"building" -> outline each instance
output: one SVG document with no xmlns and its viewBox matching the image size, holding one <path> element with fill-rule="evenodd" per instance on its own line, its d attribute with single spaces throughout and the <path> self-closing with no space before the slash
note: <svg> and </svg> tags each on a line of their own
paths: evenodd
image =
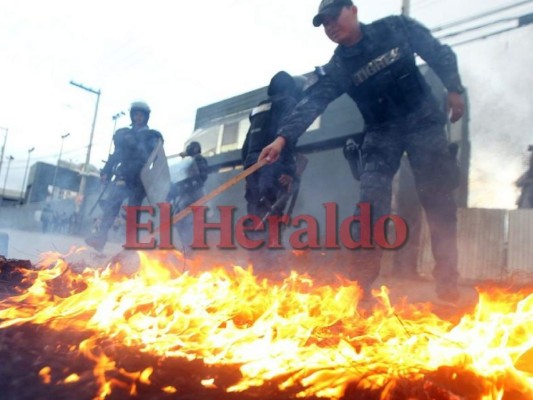
<svg viewBox="0 0 533 400">
<path fill-rule="evenodd" d="M 533 145 L 529 145 L 528 149 L 531 153 L 529 160 L 528 170 L 517 180 L 516 184 L 520 189 L 520 195 L 517 201 L 518 208 L 533 208 Z"/>
<path fill-rule="evenodd" d="M 61 162 L 59 166 L 54 165 L 43 162 L 37 162 L 31 166 L 28 181 L 26 186 L 24 203 L 35 203 L 47 201 L 54 199 L 60 199 L 65 200 L 70 199 L 75 200 L 78 193 L 81 180 L 81 166 L 68 163 L 69 162 Z M 98 172 L 93 166 L 90 170 L 88 178 L 87 191 L 89 193 L 99 190 L 99 183 Z"/>
<path fill-rule="evenodd" d="M 360 114 L 352 101 L 347 95 L 343 95 L 330 104 L 324 113 L 316 119 L 299 141 L 297 151 L 303 153 L 309 160 L 307 168 L 303 175 L 298 201 L 294 211 L 295 215 L 302 214 L 320 215 L 323 211 L 322 203 L 334 201 L 339 205 L 340 215 L 348 215 L 353 212 L 358 193 L 358 184 L 353 180 L 347 161 L 343 158 L 342 149 L 347 139 L 361 137 L 363 128 L 363 122 Z M 266 98 L 266 86 L 198 109 L 195 122 L 195 130 L 187 142 L 198 141 L 202 146 L 203 153 L 208 159 L 211 173 L 206 184 L 208 192 L 238 173 L 242 168 L 240 153 L 249 125 L 249 113 L 258 102 Z M 468 129 L 468 113 L 462 120 L 447 129 L 449 140 L 458 145 L 458 157 L 462 173 L 461 187 L 457 191 L 457 201 L 459 206 L 466 207 L 468 195 L 468 173 L 470 154 L 470 147 Z M 244 208 L 244 183 L 242 182 L 216 198 L 210 204 L 212 208 L 218 205 L 237 205 L 239 210 Z M 397 209 L 401 207 L 401 193 L 410 194 L 407 203 L 411 203 L 413 181 L 409 176 L 408 165 L 403 164 L 396 183 L 395 205 Z M 428 67 L 420 66 L 422 72 L 444 109 L 447 94 L 440 81 Z M 176 160 L 170 160 L 171 174 Z"/>
<path fill-rule="evenodd" d="M 76 233 L 84 233 L 83 229 L 90 229 L 90 224 L 85 222 L 89 220 L 88 215 L 100 192 L 100 182 L 98 170 L 91 165 L 87 179 L 85 203 L 79 194 L 79 188 L 81 180 L 81 166 L 62 161 L 59 166 L 41 162 L 34 163 L 30 169 L 27 183 L 24 192 L 5 189 L 2 201 L 2 209 L 0 209 L 1 225 L 5 227 L 12 226 L 22 229 L 34 230 L 40 227 L 39 214 L 46 204 L 50 205 L 54 211 L 60 214 L 75 215 L 77 223 Z M 83 219 L 79 219 L 80 213 Z"/>
</svg>

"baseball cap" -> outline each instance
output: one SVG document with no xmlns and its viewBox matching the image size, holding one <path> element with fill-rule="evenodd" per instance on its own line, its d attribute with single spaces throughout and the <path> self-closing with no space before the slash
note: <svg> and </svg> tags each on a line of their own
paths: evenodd
<svg viewBox="0 0 533 400">
<path fill-rule="evenodd" d="M 350 0 L 322 0 L 319 6 L 318 12 L 313 19 L 313 24 L 316 28 L 321 25 L 323 21 L 322 20 L 323 16 L 327 15 L 329 16 L 338 17 L 341 11 L 344 6 L 351 6 L 355 4 Z"/>
</svg>

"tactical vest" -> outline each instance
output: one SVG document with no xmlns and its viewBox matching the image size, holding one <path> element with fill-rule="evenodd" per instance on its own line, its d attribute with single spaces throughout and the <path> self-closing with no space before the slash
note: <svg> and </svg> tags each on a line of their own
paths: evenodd
<svg viewBox="0 0 533 400">
<path fill-rule="evenodd" d="M 384 19 L 369 25 L 363 25 L 363 39 L 357 45 L 350 48 L 343 48 L 339 46 L 335 52 L 335 61 L 341 64 L 343 69 L 349 74 L 350 82 L 347 93 L 356 103 L 367 125 L 377 124 L 394 120 L 403 117 L 412 112 L 417 110 L 423 101 L 428 100 L 435 102 L 431 95 L 430 89 L 416 65 L 414 53 L 402 26 L 392 20 Z"/>
<path fill-rule="evenodd" d="M 251 111 L 250 116 L 250 124 L 248 142 L 248 154 L 259 152 L 274 140 L 275 136 L 275 128 L 272 119 L 273 109 L 275 105 L 273 101 L 269 99 L 262 102 Z"/>
<path fill-rule="evenodd" d="M 134 129 L 125 128 L 117 131 L 114 138 L 115 148 L 115 153 L 120 155 L 115 172 L 117 176 L 129 180 L 138 180 L 140 172 L 145 163 L 157 144 L 159 140 L 162 140 L 162 135 L 157 131 L 149 129 L 134 130 Z"/>
</svg>

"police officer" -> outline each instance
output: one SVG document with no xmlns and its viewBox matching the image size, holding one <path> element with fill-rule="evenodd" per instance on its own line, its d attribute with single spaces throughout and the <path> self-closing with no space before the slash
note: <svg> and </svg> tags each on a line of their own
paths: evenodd
<svg viewBox="0 0 533 400">
<path fill-rule="evenodd" d="M 301 92 L 300 84 L 285 71 L 280 71 L 272 77 L 267 92 L 268 98 L 260 102 L 251 112 L 249 117 L 250 127 L 241 151 L 243 164 L 246 169 L 256 163 L 263 148 L 272 142 L 275 138 L 280 121 L 285 116 L 294 108 Z M 292 179 L 295 169 L 294 156 L 290 148 L 284 148 L 278 161 L 264 167 L 253 174 L 247 177 L 245 197 L 247 201 L 247 213 L 262 217 L 271 210 L 271 206 L 275 204 L 281 192 L 286 190 L 287 183 Z"/>
<path fill-rule="evenodd" d="M 150 129 L 147 124 L 151 113 L 150 107 L 144 102 L 137 101 L 131 104 L 130 111 L 131 127 L 118 129 L 113 136 L 114 152 L 109 157 L 101 172 L 100 176 L 108 191 L 106 200 L 101 203 L 103 212 L 100 230 L 87 238 L 86 243 L 98 251 L 102 251 L 107 241 L 108 233 L 119 213 L 122 204 L 126 198 L 129 206 L 140 206 L 146 195 L 140 176 L 142 168 L 146 163 L 149 156 L 163 138 L 160 132 Z"/>
<path fill-rule="evenodd" d="M 188 169 L 187 177 L 176 182 L 172 185 L 168 197 L 169 201 L 173 201 L 173 212 L 176 213 L 186 208 L 204 195 L 204 185 L 208 176 L 208 164 L 206 159 L 202 155 L 202 150 L 199 142 L 193 141 L 186 146 L 185 151 L 180 154 L 183 158 L 190 157 L 192 162 Z M 176 227 L 180 237 L 183 248 L 184 256 L 189 259 L 192 255 L 193 229 L 193 216 L 189 215 L 176 223 Z"/>
<path fill-rule="evenodd" d="M 280 71 L 272 77 L 267 91 L 268 98 L 260 102 L 251 112 L 249 118 L 251 124 L 241 151 L 243 164 L 246 169 L 256 163 L 262 150 L 275 139 L 280 121 L 293 110 L 302 94 L 305 78 L 301 77 L 294 77 L 284 71 Z M 290 189 L 295 177 L 295 159 L 292 148 L 286 147 L 282 151 L 278 160 L 274 163 L 265 166 L 246 178 L 245 197 L 247 204 L 247 211 L 249 215 L 254 215 L 262 219 L 269 215 L 281 215 L 290 196 Z M 254 251 L 251 261 L 257 269 L 261 269 L 260 263 L 270 264 L 267 260 L 269 253 L 262 251 Z M 256 239 L 267 239 L 266 229 L 262 229 L 255 232 L 251 231 L 250 236 Z"/>
<path fill-rule="evenodd" d="M 457 281 L 456 207 L 452 194 L 458 183 L 458 166 L 449 151 L 444 129 L 446 115 L 440 110 L 415 62 L 415 54 L 419 55 L 437 74 L 448 91 L 448 103 L 451 123 L 461 118 L 464 108 L 463 90 L 454 52 L 434 38 L 428 29 L 413 19 L 403 16 L 389 16 L 367 25 L 358 22 L 358 10 L 351 0 L 323 0 L 312 23 L 317 27 L 323 25 L 326 35 L 338 46 L 329 62 L 315 71 L 315 84 L 307 90 L 306 95 L 289 117 L 284 120 L 273 143 L 265 148 L 259 159 L 271 162 L 277 160 L 283 148 L 294 146 L 299 137 L 328 104 L 343 93 L 347 93 L 356 103 L 364 119 L 366 132 L 362 146 L 363 164 L 360 185 L 360 201 L 372 203 L 374 221 L 390 211 L 393 176 L 398 169 L 403 152 L 407 153 L 414 175 L 420 200 L 425 210 L 430 229 L 433 254 L 436 262 L 433 273 L 436 283 L 437 295 L 444 300 L 455 301 L 459 296 Z M 351 273 L 367 294 L 379 272 L 381 250 L 365 250 L 353 252 L 357 265 L 351 266 Z"/>
</svg>

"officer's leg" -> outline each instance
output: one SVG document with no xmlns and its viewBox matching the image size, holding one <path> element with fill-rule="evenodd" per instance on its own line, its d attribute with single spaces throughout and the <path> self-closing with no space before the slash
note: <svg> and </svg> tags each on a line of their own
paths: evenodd
<svg viewBox="0 0 533 400">
<path fill-rule="evenodd" d="M 260 194 L 262 200 L 265 204 L 266 208 L 271 212 L 271 206 L 276 202 L 280 186 L 279 181 L 278 181 L 283 169 L 280 162 L 275 162 L 277 163 L 267 165 L 263 168 L 259 176 L 259 182 L 258 182 Z"/>
<path fill-rule="evenodd" d="M 109 182 L 110 190 L 108 196 L 104 202 L 102 208 L 103 212 L 100 229 L 95 234 L 90 236 L 85 240 L 87 244 L 99 251 L 103 249 L 107 240 L 108 232 L 119 212 L 122 204 L 126 197 L 128 197 L 128 191 L 122 181 L 117 182 Z"/>
<path fill-rule="evenodd" d="M 176 224 L 176 229 L 177 229 L 182 247 L 183 254 L 185 258 L 192 258 L 192 248 L 193 236 L 194 232 L 193 231 L 193 215 L 191 214 L 185 217 Z"/>
<path fill-rule="evenodd" d="M 401 156 L 403 152 L 402 143 L 398 132 L 393 129 L 386 129 L 378 131 L 371 131 L 366 134 L 362 148 L 364 168 L 360 183 L 360 203 L 370 203 L 372 215 L 372 227 L 381 216 L 390 214 L 392 193 L 392 180 L 399 167 Z M 372 249 L 357 249 L 353 251 L 355 265 L 352 268 L 348 277 L 358 281 L 367 296 L 372 284 L 379 276 L 382 251 L 378 246 Z M 353 225 L 354 238 L 360 241 L 360 223 Z M 358 208 L 354 214 L 359 214 Z"/>
<path fill-rule="evenodd" d="M 145 196 L 146 198 L 146 193 L 143 187 L 136 186 L 134 187 L 129 187 L 128 190 L 129 191 L 128 198 L 128 206 L 141 206 L 143 203 Z"/>
<path fill-rule="evenodd" d="M 276 192 L 275 179 L 277 167 L 274 164 L 265 166 L 260 170 L 248 177 L 246 183 L 246 190 L 247 210 L 249 215 L 254 215 L 262 220 L 271 210 L 271 206 L 276 202 Z M 256 231 L 248 231 L 247 236 L 253 240 L 263 240 L 266 244 L 257 249 L 250 250 L 249 255 L 249 262 L 253 265 L 255 272 L 264 273 L 272 269 L 275 263 L 274 255 L 272 250 L 268 248 L 268 228 L 265 223 L 263 228 Z M 253 224 L 249 219 L 248 224 Z"/>
<path fill-rule="evenodd" d="M 184 257 L 190 259 L 193 255 L 192 245 L 194 237 L 194 225 L 193 227 L 194 218 L 192 214 L 190 214 L 185 217 L 176 223 L 176 228 L 179 235 Z M 178 201 L 177 208 L 174 212 L 184 209 L 202 197 L 203 191 L 200 189 L 195 192 L 182 195 Z"/>
<path fill-rule="evenodd" d="M 259 178 L 262 171 L 260 170 L 249 176 L 246 179 L 245 197 L 247 204 L 247 213 L 250 215 L 254 215 L 260 218 L 262 218 L 266 213 L 268 211 L 265 205 L 261 200 L 261 196 L 259 182 Z"/>
<path fill-rule="evenodd" d="M 260 170 L 246 178 L 245 199 L 247 203 L 247 214 L 255 216 L 261 219 L 268 211 L 261 199 L 261 195 L 260 191 L 259 182 L 260 174 L 264 171 Z M 256 249 L 248 251 L 248 262 L 253 266 L 256 271 L 259 270 L 264 259 L 264 249 Z M 264 238 L 264 231 L 254 231 L 252 230 L 247 232 L 247 236 L 251 239 L 256 240 Z M 250 219 L 245 223 L 251 228 L 253 228 L 253 223 Z"/>
<path fill-rule="evenodd" d="M 396 278 L 418 280 L 419 278 L 417 267 L 420 250 L 420 238 L 423 216 L 423 210 L 418 197 L 412 171 L 407 157 L 402 157 L 401 165 L 398 178 L 398 185 L 399 189 L 396 195 L 396 213 L 407 223 L 408 229 L 408 242 L 403 246 L 394 252 L 392 273 Z"/>
<path fill-rule="evenodd" d="M 408 149 L 408 154 L 414 175 L 420 201 L 425 210 L 430 231 L 432 250 L 435 261 L 435 265 L 433 273 L 436 283 L 437 295 L 446 300 L 456 300 L 459 295 L 457 288 L 457 283 L 459 275 L 457 267 L 458 260 L 457 247 L 457 208 L 453 194 L 453 190 L 459 185 L 459 169 L 455 159 L 450 152 L 444 130 L 441 125 L 429 125 L 412 131 L 409 136 Z"/>
</svg>

